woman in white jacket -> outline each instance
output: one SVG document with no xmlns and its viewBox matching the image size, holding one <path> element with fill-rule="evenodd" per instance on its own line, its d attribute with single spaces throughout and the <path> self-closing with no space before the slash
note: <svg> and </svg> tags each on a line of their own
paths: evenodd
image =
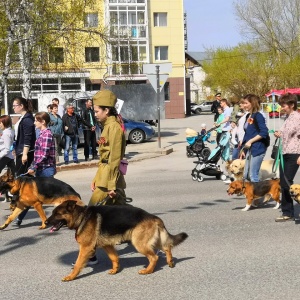
<svg viewBox="0 0 300 300">
<path fill-rule="evenodd" d="M 12 153 L 12 147 L 14 139 L 14 130 L 12 130 L 12 121 L 9 115 L 3 115 L 1 116 L 0 117 L 0 129 L 2 132 L 2 134 L 0 138 L 0 174 L 2 171 L 6 166 L 11 169 L 11 170 L 14 175 L 15 171 L 15 168 L 14 157 Z"/>
</svg>

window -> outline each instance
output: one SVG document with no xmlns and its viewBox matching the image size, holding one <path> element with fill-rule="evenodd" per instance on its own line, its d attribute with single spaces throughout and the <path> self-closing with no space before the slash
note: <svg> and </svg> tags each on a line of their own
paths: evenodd
<svg viewBox="0 0 300 300">
<path fill-rule="evenodd" d="M 154 26 L 157 27 L 166 27 L 167 25 L 167 13 L 154 13 Z"/>
<path fill-rule="evenodd" d="M 160 61 L 164 60 L 168 60 L 168 46 L 158 46 L 156 47 L 155 48 L 155 60 Z"/>
<path fill-rule="evenodd" d="M 86 13 L 84 19 L 84 27 L 98 27 L 98 13 Z"/>
<path fill-rule="evenodd" d="M 86 47 L 85 50 L 85 61 L 88 62 L 99 62 L 100 59 L 99 54 L 99 47 Z"/>
<path fill-rule="evenodd" d="M 164 99 L 165 101 L 169 101 L 170 99 L 170 86 L 169 82 L 165 82 L 164 87 Z"/>
<path fill-rule="evenodd" d="M 50 48 L 49 53 L 49 62 L 52 63 L 63 63 L 64 61 L 64 49 L 59 47 L 54 47 L 56 48 Z"/>
</svg>

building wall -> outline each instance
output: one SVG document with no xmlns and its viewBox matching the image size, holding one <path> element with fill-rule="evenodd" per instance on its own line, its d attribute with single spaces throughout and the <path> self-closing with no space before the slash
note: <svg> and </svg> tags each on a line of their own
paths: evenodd
<svg viewBox="0 0 300 300">
<path fill-rule="evenodd" d="M 170 90 L 170 100 L 165 102 L 166 118 L 181 118 L 185 117 L 185 59 L 184 36 L 184 17 L 183 0 L 172 1 L 151 0 L 149 3 L 150 30 L 149 28 L 150 52 L 150 63 L 164 62 L 155 60 L 155 46 L 168 46 L 168 62 L 172 62 L 172 71 L 169 76 Z M 154 27 L 154 13 L 160 13 L 167 12 L 167 27 Z"/>
</svg>

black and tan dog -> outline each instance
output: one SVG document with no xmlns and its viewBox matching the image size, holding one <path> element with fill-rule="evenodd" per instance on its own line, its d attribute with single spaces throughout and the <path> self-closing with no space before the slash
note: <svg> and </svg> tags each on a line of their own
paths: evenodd
<svg viewBox="0 0 300 300">
<path fill-rule="evenodd" d="M 247 200 L 246 207 L 241 210 L 244 211 L 248 211 L 251 206 L 255 206 L 253 203 L 254 200 L 259 198 L 264 197 L 264 203 L 269 201 L 272 197 L 277 203 L 274 209 L 279 208 L 280 204 L 280 183 L 278 178 L 273 180 L 267 180 L 255 183 L 247 182 L 243 182 L 242 180 L 238 180 L 231 182 L 227 191 L 228 195 L 239 194 L 244 194 Z"/>
<path fill-rule="evenodd" d="M 149 264 L 146 268 L 139 271 L 139 274 L 149 274 L 153 272 L 158 259 L 155 250 L 159 249 L 165 252 L 167 263 L 170 267 L 174 267 L 174 263 L 171 250 L 175 246 L 183 242 L 189 236 L 185 233 L 180 233 L 176 235 L 171 235 L 166 229 L 162 220 L 156 216 L 136 207 L 130 206 L 100 206 L 82 207 L 77 205 L 75 201 L 70 200 L 63 203 L 54 209 L 51 216 L 47 219 L 46 223 L 53 225 L 51 232 L 57 231 L 64 225 L 76 231 L 76 239 L 80 247 L 80 251 L 73 270 L 70 274 L 61 280 L 68 281 L 75 279 L 85 265 L 89 258 L 94 255 L 97 247 L 104 249 L 112 263 L 112 268 L 108 274 L 116 274 L 119 269 L 119 258 L 114 246 L 117 244 L 130 241 L 137 251 L 146 256 L 149 260 Z"/>
<path fill-rule="evenodd" d="M 81 200 L 80 195 L 69 185 L 57 179 L 49 177 L 26 177 L 26 176 L 15 179 L 10 170 L 9 170 L 0 177 L 0 192 L 3 190 L 9 190 L 10 193 L 14 195 L 18 195 L 15 205 L 15 208 L 4 224 L 0 226 L 0 230 L 4 229 L 27 207 L 33 206 L 38 213 L 42 221 L 40 229 L 44 229 L 46 227 L 45 222 L 47 218 L 42 206 L 44 204 L 57 205 L 67 200 L 76 200 L 78 204 L 84 206 L 84 204 Z"/>
</svg>

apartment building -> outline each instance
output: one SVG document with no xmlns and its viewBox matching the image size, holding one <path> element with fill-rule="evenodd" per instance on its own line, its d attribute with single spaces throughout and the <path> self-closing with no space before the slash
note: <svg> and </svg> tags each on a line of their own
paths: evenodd
<svg viewBox="0 0 300 300">
<path fill-rule="evenodd" d="M 48 55 L 49 65 L 53 64 L 54 68 L 46 73 L 42 70 L 32 75 L 32 98 L 36 100 L 39 94 L 67 94 L 104 89 L 110 86 L 126 84 L 140 85 L 148 83 L 147 75 L 143 73 L 143 63 L 149 64 L 172 63 L 172 70 L 163 89 L 166 118 L 181 118 L 185 116 L 185 64 L 184 17 L 183 0 L 97 0 L 94 7 L 87 9 L 81 25 L 85 29 L 102 28 L 108 34 L 108 41 L 104 43 L 102 39 L 93 37 L 83 39 L 80 33 L 73 37 L 74 43 L 66 48 L 59 43 L 51 48 Z M 11 78 L 8 85 L 9 99 L 18 94 L 19 90 L 16 84 L 17 79 Z"/>
</svg>

